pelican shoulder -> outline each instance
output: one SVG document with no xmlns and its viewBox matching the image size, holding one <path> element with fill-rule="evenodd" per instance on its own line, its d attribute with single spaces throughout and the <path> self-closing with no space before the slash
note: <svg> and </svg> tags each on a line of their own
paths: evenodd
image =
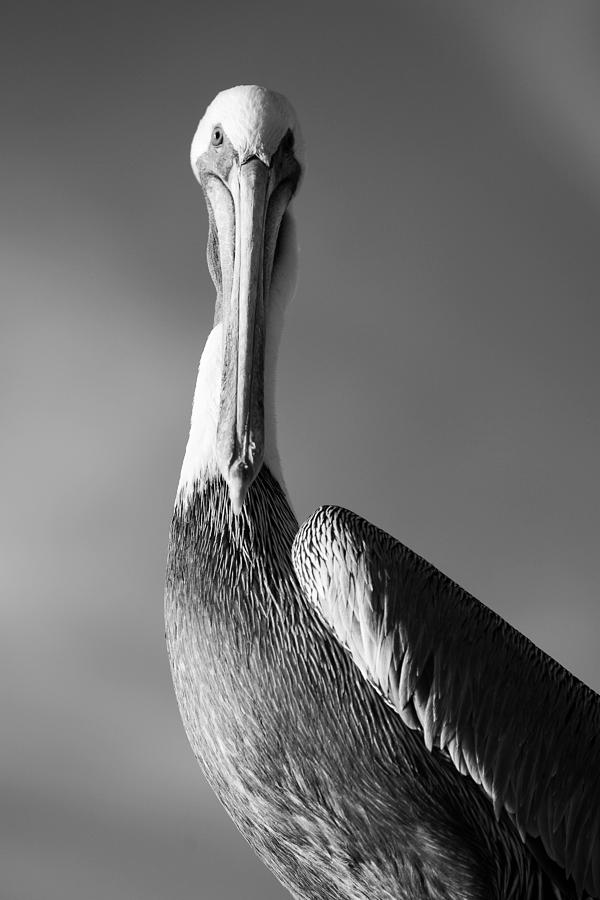
<svg viewBox="0 0 600 900">
<path fill-rule="evenodd" d="M 523 840 L 541 840 L 545 853 L 582 889 L 597 897 L 600 893 L 600 697 L 515 629 L 422 558 L 378 528 L 346 509 L 327 506 L 319 508 L 300 528 L 293 545 L 293 563 L 304 592 L 362 672 L 410 727 L 421 732 L 428 749 L 447 752 L 458 770 L 481 786 L 493 803 L 497 819 L 504 811 L 516 824 Z"/>
</svg>

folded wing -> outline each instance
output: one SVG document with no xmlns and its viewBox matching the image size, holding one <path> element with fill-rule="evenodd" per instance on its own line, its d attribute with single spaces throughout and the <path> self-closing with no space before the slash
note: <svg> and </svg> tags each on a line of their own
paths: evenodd
<svg viewBox="0 0 600 900">
<path fill-rule="evenodd" d="M 458 770 L 482 786 L 492 802 L 497 817 L 504 808 L 512 816 L 523 838 L 540 838 L 548 856 L 573 878 L 578 889 L 600 897 L 600 697 L 507 623 L 407 547 L 347 509 L 323 506 L 301 527 L 293 547 L 294 566 L 305 593 L 342 644 L 346 646 L 363 675 L 376 686 L 410 728 L 421 730 L 426 746 L 446 750 Z"/>
</svg>

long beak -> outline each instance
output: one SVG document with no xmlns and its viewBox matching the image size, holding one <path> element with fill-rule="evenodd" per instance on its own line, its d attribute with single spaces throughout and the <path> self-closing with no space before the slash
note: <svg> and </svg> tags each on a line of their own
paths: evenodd
<svg viewBox="0 0 600 900">
<path fill-rule="evenodd" d="M 265 278 L 270 278 L 271 259 L 265 259 L 265 235 L 269 193 L 270 171 L 264 163 L 254 157 L 241 165 L 232 167 L 229 183 L 234 205 L 235 229 L 233 271 L 229 298 L 223 298 L 224 347 L 222 385 L 217 435 L 217 462 L 222 475 L 228 484 L 233 511 L 237 514 L 241 511 L 247 491 L 260 470 L 264 453 L 264 380 L 265 302 Z"/>
</svg>

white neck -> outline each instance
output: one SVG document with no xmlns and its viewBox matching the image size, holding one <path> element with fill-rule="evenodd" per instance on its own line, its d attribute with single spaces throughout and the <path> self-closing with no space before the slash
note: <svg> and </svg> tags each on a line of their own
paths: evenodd
<svg viewBox="0 0 600 900">
<path fill-rule="evenodd" d="M 216 441 L 221 389 L 223 349 L 223 327 L 220 322 L 209 334 L 200 362 L 194 396 L 189 437 L 181 471 L 176 502 L 187 506 L 196 485 L 200 490 L 204 484 L 218 475 Z M 281 225 L 276 266 L 274 270 L 268 299 L 265 349 L 264 422 L 264 463 L 285 491 L 276 439 L 275 404 L 275 370 L 285 310 L 295 291 L 297 270 L 297 249 L 295 225 L 291 214 L 288 210 Z"/>
</svg>

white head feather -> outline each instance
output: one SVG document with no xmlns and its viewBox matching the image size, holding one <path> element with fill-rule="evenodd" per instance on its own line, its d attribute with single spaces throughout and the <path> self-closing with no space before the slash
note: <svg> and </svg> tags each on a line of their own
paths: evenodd
<svg viewBox="0 0 600 900">
<path fill-rule="evenodd" d="M 209 148 L 214 127 L 220 125 L 237 152 L 240 163 L 255 154 L 267 166 L 288 130 L 294 134 L 294 153 L 299 163 L 303 165 L 303 142 L 295 111 L 287 99 L 281 94 L 256 85 L 242 85 L 220 92 L 207 108 L 199 124 L 191 145 L 191 164 L 196 173 L 196 160 Z"/>
</svg>

